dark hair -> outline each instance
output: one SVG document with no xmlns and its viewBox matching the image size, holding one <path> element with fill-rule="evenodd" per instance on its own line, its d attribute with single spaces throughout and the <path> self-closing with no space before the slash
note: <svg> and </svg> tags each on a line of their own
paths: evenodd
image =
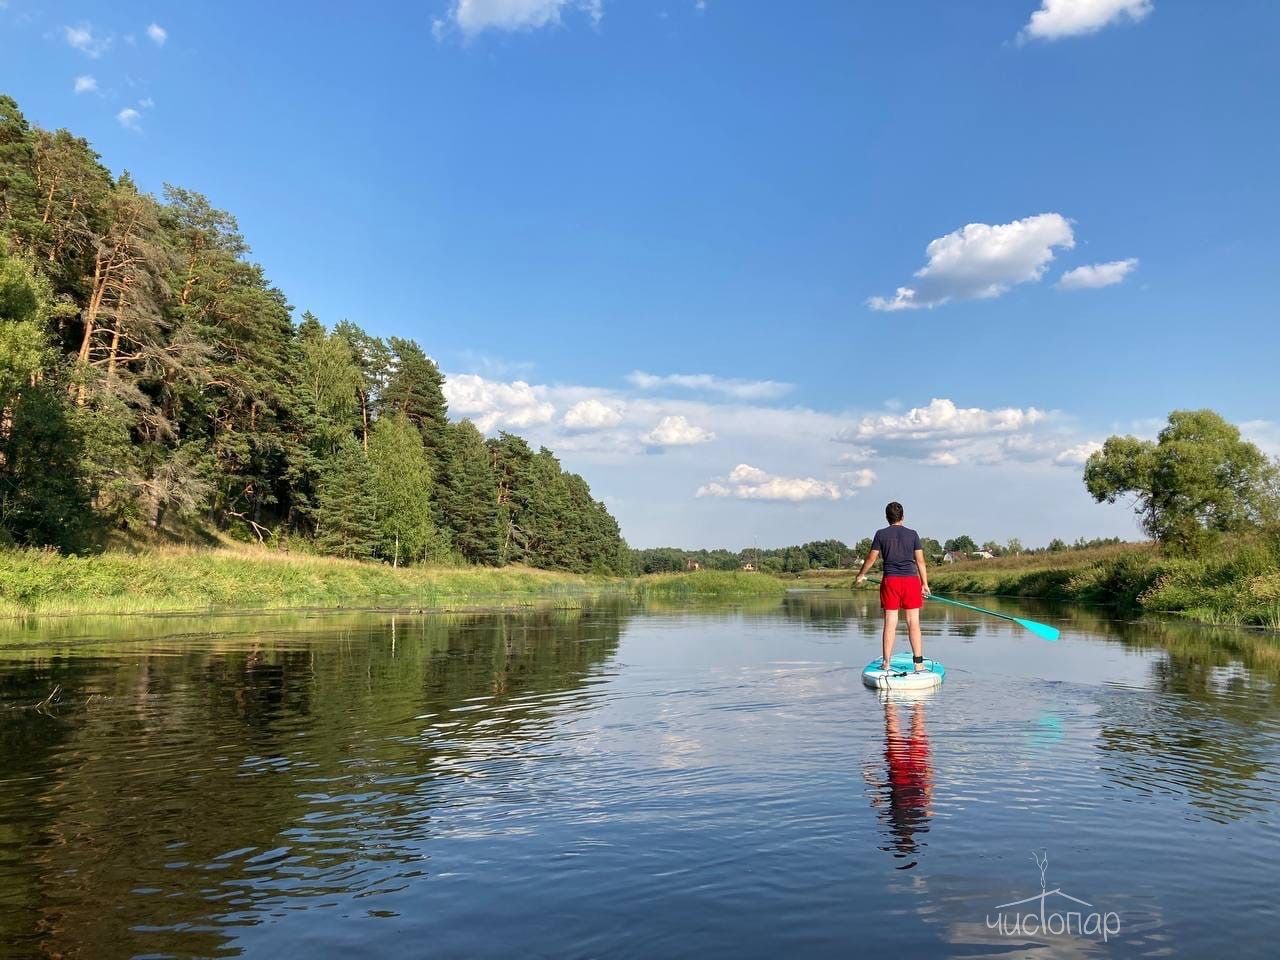
<svg viewBox="0 0 1280 960">
<path fill-rule="evenodd" d="M 885 512 L 886 519 L 892 524 L 902 521 L 904 514 L 904 507 L 898 502 L 894 501 L 886 505 Z"/>
</svg>

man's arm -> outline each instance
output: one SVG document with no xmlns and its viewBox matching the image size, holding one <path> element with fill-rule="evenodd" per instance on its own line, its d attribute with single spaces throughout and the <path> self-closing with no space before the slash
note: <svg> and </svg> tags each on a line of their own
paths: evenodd
<svg viewBox="0 0 1280 960">
<path fill-rule="evenodd" d="M 855 581 L 856 584 L 860 584 L 866 581 L 867 574 L 876 561 L 879 557 L 879 550 L 872 548 L 869 552 Z"/>
<path fill-rule="evenodd" d="M 929 587 L 928 580 L 927 567 L 924 553 L 922 549 L 916 549 L 914 552 L 914 559 L 917 566 L 922 588 L 922 592 L 925 596 L 929 596 L 931 592 Z"/>
</svg>

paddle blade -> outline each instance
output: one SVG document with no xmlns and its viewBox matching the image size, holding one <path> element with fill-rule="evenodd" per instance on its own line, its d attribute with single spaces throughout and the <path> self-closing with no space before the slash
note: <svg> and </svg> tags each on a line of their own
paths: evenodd
<svg viewBox="0 0 1280 960">
<path fill-rule="evenodd" d="M 1057 641 L 1060 636 L 1060 631 L 1056 628 L 1049 625 L 1025 619 L 1014 618 L 1019 625 L 1043 639 L 1049 641 Z"/>
</svg>

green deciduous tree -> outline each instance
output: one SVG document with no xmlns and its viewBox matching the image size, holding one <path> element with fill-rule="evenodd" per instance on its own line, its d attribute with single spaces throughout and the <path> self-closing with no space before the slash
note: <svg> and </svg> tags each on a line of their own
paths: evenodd
<svg viewBox="0 0 1280 960">
<path fill-rule="evenodd" d="M 402 413 L 379 418 L 370 434 L 368 458 L 375 504 L 379 555 L 398 566 L 401 561 L 416 562 L 441 557 L 446 552 L 444 539 L 436 526 L 431 503 L 432 471 L 420 434 Z"/>
<path fill-rule="evenodd" d="M 965 554 L 970 554 L 978 551 L 978 546 L 976 542 L 973 538 L 966 534 L 958 537 L 947 540 L 944 545 L 944 549 L 949 552 L 957 552 Z"/>
<path fill-rule="evenodd" d="M 77 549 L 84 545 L 90 526 L 88 495 L 80 475 L 80 440 L 68 420 L 68 396 L 48 376 L 53 354 L 45 333 L 45 324 L 53 310 L 49 283 L 36 273 L 27 259 L 9 255 L 5 241 L 0 237 L 0 537 L 22 544 Z"/>
<path fill-rule="evenodd" d="M 1237 532 L 1275 517 L 1277 501 L 1277 466 L 1253 444 L 1241 438 L 1239 429 L 1211 410 L 1171 412 L 1167 425 L 1153 443 L 1128 436 L 1112 436 L 1086 463 L 1083 482 L 1097 502 L 1115 502 L 1122 497 L 1131 496 L 1146 533 L 1165 544 L 1184 551 L 1196 550 L 1211 532 Z"/>
</svg>

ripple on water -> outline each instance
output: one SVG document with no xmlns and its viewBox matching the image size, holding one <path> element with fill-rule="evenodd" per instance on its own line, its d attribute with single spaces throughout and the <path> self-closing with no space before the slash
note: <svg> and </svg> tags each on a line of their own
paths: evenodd
<svg viewBox="0 0 1280 960">
<path fill-rule="evenodd" d="M 521 616 L 313 618 L 256 632 L 251 624 L 42 659 L 34 653 L 0 663 L 0 693 L 7 708 L 38 703 L 55 682 L 67 695 L 51 713 L 9 709 L 0 766 L 0 899 L 14 952 L 72 956 L 288 954 L 303 942 L 310 956 L 392 955 L 415 943 L 447 956 L 505 955 L 514 943 L 543 956 L 824 956 L 853 949 L 918 956 L 1104 952 L 1090 940 L 1003 940 L 983 924 L 993 907 L 1040 891 L 1032 849 L 1050 853 L 1046 882 L 1122 915 L 1125 927 L 1106 955 L 1214 955 L 1217 933 L 1206 917 L 1232 911 L 1236 955 L 1267 955 L 1269 868 L 1280 848 L 1275 824 L 1280 723 L 1274 678 L 1195 646 L 1195 631 L 1158 639 L 1123 625 L 1073 626 L 1058 646 L 1029 645 L 1010 630 L 965 617 L 929 621 L 930 651 L 948 663 L 948 681 L 930 697 L 884 698 L 862 687 L 858 673 L 876 644 L 874 625 L 856 603 L 790 597 L 782 609 L 651 616 L 624 607 Z"/>
</svg>

